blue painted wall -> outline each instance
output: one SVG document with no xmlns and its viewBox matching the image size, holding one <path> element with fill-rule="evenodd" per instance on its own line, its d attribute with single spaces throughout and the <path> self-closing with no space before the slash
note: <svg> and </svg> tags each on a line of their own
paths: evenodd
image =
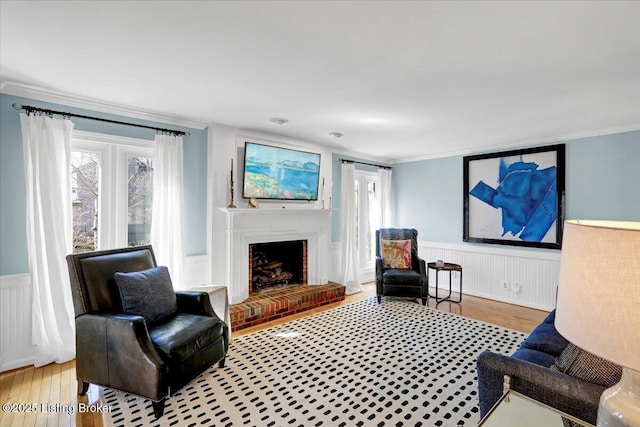
<svg viewBox="0 0 640 427">
<path fill-rule="evenodd" d="M 116 120 L 188 131 L 192 135 L 184 137 L 184 175 L 185 221 L 185 249 L 187 255 L 197 255 L 206 254 L 207 248 L 206 230 L 207 210 L 207 130 L 193 129 L 108 114 L 29 99 L 0 94 L 0 275 L 28 273 L 28 260 L 26 244 L 26 224 L 25 189 L 21 132 L 20 127 L 19 112 L 11 107 L 14 102 L 46 108 Z M 106 123 L 84 119 L 73 118 L 74 129 L 144 139 L 153 139 L 156 133 L 152 130 Z"/>
<path fill-rule="evenodd" d="M 420 240 L 451 242 L 457 242 L 462 241 L 462 187 L 463 183 L 462 174 L 462 157 L 449 157 L 437 159 L 397 164 L 393 166 L 392 184 L 394 220 L 393 224 L 397 227 L 418 229 Z"/>
<path fill-rule="evenodd" d="M 625 133 L 563 141 L 566 145 L 566 219 L 604 219 L 640 221 L 640 176 L 638 170 L 640 162 L 640 130 Z M 462 243 L 463 215 L 463 156 L 451 157 L 397 164 L 393 166 L 394 220 L 395 226 L 410 226 L 418 229 L 420 240 L 451 243 Z"/>
</svg>

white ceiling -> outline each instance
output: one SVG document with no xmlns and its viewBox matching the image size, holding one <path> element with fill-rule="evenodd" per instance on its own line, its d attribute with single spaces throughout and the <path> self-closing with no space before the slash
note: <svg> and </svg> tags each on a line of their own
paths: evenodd
<svg viewBox="0 0 640 427">
<path fill-rule="evenodd" d="M 212 122 L 287 136 L 381 159 L 407 160 L 542 143 L 563 138 L 640 129 L 640 2 L 591 1 L 545 2 L 308 1 L 80 2 L 8 2 L 1 2 L 1 81 L 36 87 L 85 99 L 208 123 Z M 290 119 L 283 127 L 269 123 L 274 116 Z M 333 130 L 345 134 L 340 140 L 328 136 Z"/>
</svg>

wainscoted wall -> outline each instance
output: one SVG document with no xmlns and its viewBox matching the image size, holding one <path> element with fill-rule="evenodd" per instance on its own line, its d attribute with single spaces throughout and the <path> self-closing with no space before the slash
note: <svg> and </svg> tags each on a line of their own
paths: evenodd
<svg viewBox="0 0 640 427">
<path fill-rule="evenodd" d="M 340 276 L 341 262 L 340 256 L 341 252 L 341 242 L 331 242 L 329 245 L 329 259 L 330 261 L 328 271 L 328 280 L 337 283 L 341 283 L 342 280 Z M 368 279 L 360 278 L 365 282 L 369 281 Z M 372 277 L 371 280 L 375 280 Z"/>
<path fill-rule="evenodd" d="M 427 262 L 434 262 L 439 259 L 461 265 L 463 269 L 463 293 L 549 311 L 555 307 L 556 292 L 560 263 L 560 251 L 517 249 L 495 245 L 480 245 L 419 241 L 419 255 Z M 331 257 L 330 280 L 340 283 L 340 242 L 333 242 L 330 246 Z M 441 272 L 439 278 L 439 288 L 448 290 L 448 273 Z M 361 274 L 360 280 L 365 283 L 375 280 L 375 273 L 371 274 Z M 429 280 L 430 286 L 435 287 L 435 270 L 430 270 Z M 452 278 L 454 292 L 458 289 L 459 277 L 454 274 Z M 508 282 L 508 289 L 503 289 L 503 282 Z M 519 285 L 519 292 L 514 291 Z"/>
<path fill-rule="evenodd" d="M 29 365 L 33 362 L 35 348 L 31 342 L 31 330 L 32 326 L 31 317 L 31 274 L 17 274 L 0 276 L 0 372 Z M 187 257 L 185 264 L 185 284 L 181 287 L 189 288 L 209 283 L 209 257 L 205 255 Z"/>
<path fill-rule="evenodd" d="M 560 251 L 532 251 L 515 249 L 493 245 L 477 245 L 434 242 L 419 242 L 419 254 L 427 263 L 440 259 L 462 265 L 463 271 L 463 293 L 545 310 L 552 310 L 555 306 L 556 292 L 560 263 Z M 448 288 L 448 273 L 441 272 L 439 278 L 439 288 Z M 435 271 L 430 269 L 429 276 L 430 286 L 435 286 Z M 454 291 L 457 287 L 459 278 L 455 274 L 452 279 Z M 508 289 L 504 289 L 503 282 L 507 282 Z"/>
<path fill-rule="evenodd" d="M 187 289 L 190 288 L 203 285 L 211 285 L 210 276 L 210 271 L 209 256 L 205 255 L 200 255 L 196 256 L 190 256 L 186 257 L 185 266 L 185 282 L 183 288 Z"/>
<path fill-rule="evenodd" d="M 555 305 L 556 288 L 559 271 L 560 251 L 533 251 L 488 245 L 459 244 L 421 241 L 419 245 L 419 255 L 428 262 L 441 259 L 463 265 L 463 293 L 546 310 L 551 310 Z M 31 291 L 30 274 L 0 275 L 0 372 L 32 364 L 34 348 L 31 343 Z M 186 288 L 209 283 L 209 256 L 189 256 L 186 261 Z M 329 280 L 340 283 L 340 242 L 334 242 L 329 245 L 330 258 Z M 441 288 L 448 287 L 448 274 L 440 273 L 439 284 Z M 435 285 L 435 272 L 431 269 L 430 280 L 431 287 Z M 360 279 L 366 282 L 374 280 L 374 276 L 368 274 Z M 503 289 L 503 282 L 508 282 L 509 289 Z M 458 277 L 454 277 L 453 282 L 456 290 Z M 516 284 L 519 285 L 519 292 L 515 293 Z"/>
<path fill-rule="evenodd" d="M 0 372 L 31 364 L 33 359 L 34 347 L 31 343 L 31 287 L 30 274 L 0 275 L 0 323 L 1 327 L 0 344 Z"/>
</svg>

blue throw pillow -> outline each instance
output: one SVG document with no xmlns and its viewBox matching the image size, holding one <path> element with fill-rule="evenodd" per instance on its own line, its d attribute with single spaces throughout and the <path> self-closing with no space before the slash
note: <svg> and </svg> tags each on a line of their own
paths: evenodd
<svg viewBox="0 0 640 427">
<path fill-rule="evenodd" d="M 164 318 L 173 314 L 177 311 L 177 303 L 176 296 L 167 267 L 161 266 L 155 268 L 134 272 L 125 273 L 119 272 L 115 273 L 114 278 L 120 292 L 123 312 L 127 314 L 141 315 L 150 323 L 155 323 Z"/>
</svg>

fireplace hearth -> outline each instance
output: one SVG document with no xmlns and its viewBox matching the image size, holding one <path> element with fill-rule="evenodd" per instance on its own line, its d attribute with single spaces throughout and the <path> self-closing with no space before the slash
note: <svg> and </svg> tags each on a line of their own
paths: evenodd
<svg viewBox="0 0 640 427">
<path fill-rule="evenodd" d="M 232 332 L 278 319 L 329 304 L 345 300 L 345 286 L 331 282 L 325 285 L 305 285 L 277 286 L 254 294 L 242 303 L 231 305 L 230 312 Z"/>
</svg>

